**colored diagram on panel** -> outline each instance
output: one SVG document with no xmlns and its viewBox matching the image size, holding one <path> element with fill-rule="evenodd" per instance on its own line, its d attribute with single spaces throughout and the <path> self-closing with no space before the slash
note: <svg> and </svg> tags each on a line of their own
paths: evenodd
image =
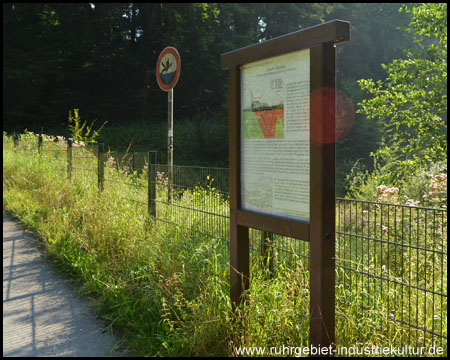
<svg viewBox="0 0 450 360">
<path fill-rule="evenodd" d="M 251 108 L 243 109 L 243 139 L 275 139 L 284 138 L 284 104 L 282 103 L 272 106 L 268 106 L 267 104 L 257 101 L 253 102 Z"/>
</svg>

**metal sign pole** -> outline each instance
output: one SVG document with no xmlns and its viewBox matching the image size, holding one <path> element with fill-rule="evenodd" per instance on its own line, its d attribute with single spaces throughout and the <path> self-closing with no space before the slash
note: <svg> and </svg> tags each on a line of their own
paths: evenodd
<svg viewBox="0 0 450 360">
<path fill-rule="evenodd" d="M 156 76 L 159 87 L 164 91 L 168 92 L 168 170 L 167 168 L 168 176 L 168 202 L 172 202 L 173 192 L 173 88 L 177 83 L 180 75 L 181 65 L 179 53 L 175 48 L 169 46 L 164 49 L 159 56 L 156 67 Z"/>
<path fill-rule="evenodd" d="M 168 93 L 168 202 L 171 202 L 172 198 L 173 188 L 173 87 Z"/>
</svg>

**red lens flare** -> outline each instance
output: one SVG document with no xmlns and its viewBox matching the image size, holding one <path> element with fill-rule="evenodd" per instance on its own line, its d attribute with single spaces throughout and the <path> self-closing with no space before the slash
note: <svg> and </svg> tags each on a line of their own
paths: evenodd
<svg viewBox="0 0 450 360">
<path fill-rule="evenodd" d="M 348 95 L 341 91 L 325 87 L 314 90 L 311 94 L 310 102 L 311 110 L 311 140 L 316 143 L 323 144 L 331 144 L 343 139 L 348 135 L 354 124 L 355 112 L 351 101 Z M 335 127 L 332 126 L 333 116 L 335 110 Z M 321 125 L 320 119 L 323 119 L 324 123 Z"/>
</svg>

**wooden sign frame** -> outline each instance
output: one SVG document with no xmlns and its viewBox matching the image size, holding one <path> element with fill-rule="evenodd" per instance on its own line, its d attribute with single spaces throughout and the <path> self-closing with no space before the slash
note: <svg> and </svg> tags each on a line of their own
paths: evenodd
<svg viewBox="0 0 450 360">
<path fill-rule="evenodd" d="M 310 345 L 325 347 L 334 344 L 335 312 L 335 141 L 326 141 L 326 139 L 335 139 L 335 121 L 336 53 L 335 44 L 350 41 L 350 25 L 347 21 L 334 20 L 329 22 L 281 36 L 264 42 L 222 54 L 221 59 L 222 68 L 229 71 L 229 156 L 230 178 L 230 269 L 231 299 L 234 308 L 242 301 L 242 292 L 249 288 L 249 227 L 310 242 Z M 310 137 L 310 202 L 309 221 L 300 221 L 243 210 L 241 204 L 241 72 L 240 67 L 245 64 L 289 53 L 310 48 L 310 95 L 314 92 L 314 101 L 310 98 L 310 127 L 314 132 L 314 137 Z"/>
</svg>

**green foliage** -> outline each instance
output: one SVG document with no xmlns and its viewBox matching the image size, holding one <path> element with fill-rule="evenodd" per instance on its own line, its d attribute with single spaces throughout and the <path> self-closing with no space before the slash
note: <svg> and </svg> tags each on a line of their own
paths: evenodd
<svg viewBox="0 0 450 360">
<path fill-rule="evenodd" d="M 393 59 L 406 58 L 403 49 L 414 47 L 412 36 L 408 33 L 399 31 L 398 27 L 408 24 L 410 20 L 410 15 L 397 10 L 403 5 L 399 3 L 389 3 L 378 2 L 374 3 L 334 3 L 331 13 L 326 16 L 325 20 L 341 19 L 350 22 L 351 40 L 347 43 L 337 46 L 337 87 L 340 91 L 349 96 L 354 107 L 364 99 L 364 93 L 358 84 L 357 80 L 363 78 L 371 78 L 375 81 L 385 78 L 385 74 L 380 65 L 384 63 L 390 63 Z M 373 167 L 373 162 L 370 156 L 370 152 L 375 152 L 380 146 L 384 130 L 380 123 L 379 119 L 373 119 L 356 112 L 353 127 L 345 138 L 337 142 L 336 146 L 337 154 L 336 170 L 338 183 L 336 188 L 338 196 L 344 196 L 347 190 L 343 181 L 355 163 L 359 161 L 358 166 L 371 171 Z"/>
<path fill-rule="evenodd" d="M 384 80 L 360 80 L 359 84 L 371 97 L 360 102 L 358 112 L 373 120 L 377 120 L 385 125 L 385 133 L 383 146 L 372 154 L 383 168 L 379 176 L 381 181 L 388 183 L 398 181 L 412 174 L 417 173 L 420 168 L 429 166 L 429 164 L 447 160 L 447 124 L 446 120 L 447 104 L 447 4 L 422 4 L 410 10 L 405 6 L 403 11 L 412 12 L 413 19 L 406 31 L 414 33 L 420 50 L 407 52 L 407 59 L 403 60 L 398 59 L 383 67 L 389 76 Z"/>
<path fill-rule="evenodd" d="M 447 162 L 442 162 L 432 163 L 425 167 L 418 168 L 416 172 L 409 174 L 405 174 L 402 178 L 392 182 L 386 182 L 386 173 L 389 164 L 382 167 L 375 163 L 374 169 L 371 173 L 357 162 L 346 177 L 347 197 L 364 200 L 385 202 L 408 205 L 423 206 L 434 208 L 446 208 L 447 204 Z M 389 189 L 398 189 L 392 194 L 389 193 Z"/>
<path fill-rule="evenodd" d="M 88 121 L 84 121 L 81 125 L 81 120 L 79 114 L 79 109 L 73 109 L 73 116 L 70 110 L 69 112 L 69 116 L 68 120 L 69 124 L 68 126 L 70 131 L 71 138 L 75 141 L 81 141 L 87 144 L 91 144 L 95 143 L 100 134 L 100 132 L 106 124 L 106 120 L 99 129 L 92 131 L 93 126 L 96 120 L 94 120 L 91 124 L 86 127 Z"/>
<path fill-rule="evenodd" d="M 167 112 L 167 94 L 158 88 L 155 76 L 155 64 L 160 51 L 167 45 L 175 46 L 179 50 L 182 63 L 181 77 L 174 91 L 175 163 L 227 166 L 227 132 L 228 73 L 220 68 L 220 57 L 223 53 L 330 20 L 341 19 L 351 22 L 351 42 L 338 47 L 337 76 L 338 88 L 350 96 L 353 104 L 362 101 L 363 92 L 355 81 L 364 77 L 380 80 L 384 75 L 380 66 L 402 56 L 401 49 L 413 46 L 411 33 L 396 31 L 397 27 L 408 23 L 410 16 L 407 12 L 397 13 L 400 3 L 175 3 L 78 3 L 69 4 L 41 3 L 31 4 L 3 4 L 4 40 L 3 124 L 7 131 L 21 131 L 25 128 L 38 132 L 68 136 L 66 119 L 69 109 L 78 108 L 83 109 L 83 117 L 106 120 L 113 128 L 104 130 L 98 139 L 116 149 L 126 148 L 132 140 L 138 151 L 158 150 L 160 161 L 164 161 L 167 148 L 165 128 Z M 367 168 L 371 168 L 370 153 L 378 149 L 384 130 L 380 125 L 380 120 L 357 114 L 353 128 L 346 138 L 337 143 L 337 172 L 341 181 L 357 159 L 362 158 Z M 340 181 L 338 191 L 341 195 L 346 192 Z"/>
<path fill-rule="evenodd" d="M 268 40 L 275 37 L 304 28 L 309 27 L 324 22 L 327 15 L 332 11 L 333 7 L 331 4 L 323 3 L 263 3 L 258 5 L 257 11 L 260 29 L 259 40 Z"/>
<path fill-rule="evenodd" d="M 16 149 L 4 132 L 3 165 L 3 200 L 4 206 L 40 235 L 47 252 L 60 268 L 81 283 L 83 294 L 96 301 L 101 315 L 112 329 L 119 329 L 132 356 L 236 356 L 234 346 L 307 346 L 309 318 L 308 285 L 308 261 L 294 254 L 284 258 L 275 250 L 276 273 L 270 277 L 266 268 L 261 268 L 258 255 L 252 257 L 250 286 L 247 303 L 236 312 L 232 312 L 229 297 L 229 248 L 225 237 L 201 235 L 206 231 L 219 233 L 217 221 L 205 213 L 212 212 L 228 216 L 229 203 L 215 191 L 213 179 L 209 177 L 207 185 L 174 197 L 174 207 L 161 205 L 158 210 L 163 221 L 153 222 L 146 214 L 146 174 L 138 175 L 117 167 L 108 159 L 105 169 L 106 186 L 103 192 L 98 192 L 95 170 L 98 160 L 88 149 L 80 148 L 79 167 L 93 170 L 76 172 L 70 181 L 64 175 L 67 167 L 65 151 L 58 151 L 58 144 L 52 141 L 45 142 L 41 156 L 36 156 L 36 142 L 27 134 Z M 421 235 L 430 230 L 438 242 L 446 254 L 444 226 L 431 230 L 431 221 L 422 220 L 420 226 L 410 226 L 409 235 L 397 232 L 395 225 L 408 219 L 386 215 L 386 208 L 366 210 L 356 204 L 337 207 L 337 219 L 356 217 L 356 221 L 350 222 L 338 231 L 336 249 L 347 258 L 336 260 L 344 264 L 336 271 L 336 343 L 343 346 L 362 345 L 390 346 L 395 341 L 407 339 L 406 326 L 390 316 L 395 308 L 397 315 L 406 310 L 398 296 L 409 291 L 416 323 L 432 328 L 432 315 L 443 314 L 441 330 L 446 327 L 446 299 L 440 302 L 429 296 L 415 296 L 417 290 L 402 286 L 415 277 L 420 278 L 419 287 L 425 288 L 431 273 L 444 284 L 436 283 L 436 291 L 446 292 L 446 268 L 434 260 L 432 270 L 430 256 L 435 252 L 425 251 L 425 258 L 418 259 L 420 251 L 432 238 Z M 369 235 L 367 225 L 377 228 L 370 230 L 370 237 L 380 238 L 380 232 L 390 232 L 391 240 L 378 242 L 373 252 L 360 254 L 356 241 Z M 436 337 L 423 338 L 425 332 L 420 329 L 413 335 L 417 342 L 429 346 Z M 443 177 L 433 176 L 428 186 L 443 195 L 447 191 L 430 183 L 443 184 Z M 409 237 L 420 240 L 413 249 L 403 249 Z M 167 187 L 161 184 L 157 190 L 159 198 L 166 196 Z M 360 268 L 364 273 L 348 272 L 348 268 Z M 376 282 L 374 277 L 366 275 L 375 273 L 382 281 Z M 377 224 L 380 218 L 388 219 L 383 222 L 384 228 Z M 200 205 L 205 212 L 191 211 Z M 418 216 L 413 212 L 409 219 L 413 222 Z M 349 240 L 348 232 L 359 235 Z M 387 253 L 388 246 L 397 252 Z M 385 285 L 397 281 L 397 286 Z M 435 312 L 425 312 L 435 306 Z M 401 268 L 402 274 L 394 273 Z"/>
<path fill-rule="evenodd" d="M 415 177 L 402 183 L 402 191 L 403 197 L 402 202 L 406 203 L 411 202 L 410 199 L 417 204 L 433 208 L 446 208 L 447 204 L 447 162 L 440 162 L 435 164 L 431 164 L 428 168 L 420 168 Z"/>
<path fill-rule="evenodd" d="M 155 64 L 160 51 L 167 45 L 175 46 L 180 52 L 182 64 L 181 76 L 175 90 L 174 108 L 175 119 L 226 115 L 228 74 L 220 68 L 220 54 L 336 18 L 350 21 L 352 25 L 352 42 L 339 55 L 340 81 L 345 83 L 346 91 L 352 88 L 352 83 L 363 74 L 373 74 L 381 61 L 390 61 L 404 39 L 391 31 L 404 15 L 399 16 L 395 11 L 399 4 L 393 4 L 257 3 L 84 3 L 76 4 L 37 3 L 32 5 L 7 3 L 3 5 L 4 35 L 4 124 L 8 130 L 22 130 L 26 127 L 36 132 L 43 126 L 48 134 L 48 129 L 60 128 L 69 108 L 82 108 L 88 117 L 105 119 L 113 125 L 140 122 L 157 123 L 166 118 L 166 94 L 156 85 Z M 382 46 L 375 45 L 381 35 Z"/>
</svg>

